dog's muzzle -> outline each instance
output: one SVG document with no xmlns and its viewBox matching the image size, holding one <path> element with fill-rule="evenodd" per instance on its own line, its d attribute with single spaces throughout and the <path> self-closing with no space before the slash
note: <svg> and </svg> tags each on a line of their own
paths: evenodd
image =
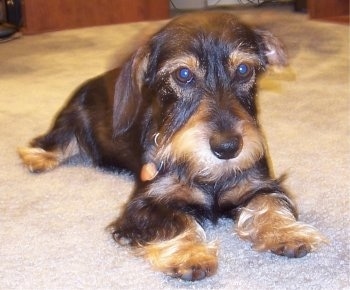
<svg viewBox="0 0 350 290">
<path fill-rule="evenodd" d="M 210 148 L 212 152 L 217 158 L 222 159 L 226 159 L 226 160 L 234 158 L 238 156 L 242 149 L 243 143 L 242 137 L 239 135 L 234 135 L 230 133 L 222 133 L 220 134 L 216 134 L 211 137 L 209 142 L 210 144 Z"/>
</svg>

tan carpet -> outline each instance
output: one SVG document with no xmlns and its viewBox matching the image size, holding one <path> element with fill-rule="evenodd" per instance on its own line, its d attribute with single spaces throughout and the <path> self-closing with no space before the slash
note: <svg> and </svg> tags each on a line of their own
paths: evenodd
<svg viewBox="0 0 350 290">
<path fill-rule="evenodd" d="M 289 173 L 288 186 L 296 193 L 300 207 L 301 219 L 316 226 L 330 239 L 330 244 L 301 259 L 290 259 L 267 253 L 256 253 L 250 249 L 250 245 L 238 239 L 232 232 L 232 222 L 223 219 L 217 228 L 208 228 L 208 237 L 220 242 L 219 270 L 216 276 L 196 283 L 188 283 L 166 277 L 162 274 L 153 272 L 145 261 L 134 257 L 125 249 L 116 245 L 104 228 L 116 217 L 131 191 L 133 182 L 128 177 L 105 172 L 78 163 L 62 167 L 52 172 L 40 175 L 30 174 L 22 167 L 16 154 L 16 147 L 25 145 L 29 140 L 47 129 L 54 115 L 74 88 L 83 81 L 102 72 L 123 55 L 127 43 L 149 24 L 144 23 L 98 27 L 29 36 L 0 45 L 0 289 L 253 289 L 349 289 L 349 210 L 350 175 L 349 171 L 349 26 L 309 21 L 305 15 L 283 10 L 258 9 L 238 12 L 244 19 L 267 26 L 284 41 L 289 50 L 290 67 L 280 75 L 271 73 L 263 81 L 260 99 L 262 123 L 268 139 L 276 173 Z"/>
</svg>

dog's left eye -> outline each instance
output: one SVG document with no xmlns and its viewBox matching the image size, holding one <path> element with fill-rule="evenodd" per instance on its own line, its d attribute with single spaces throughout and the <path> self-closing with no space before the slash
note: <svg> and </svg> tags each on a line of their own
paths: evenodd
<svg viewBox="0 0 350 290">
<path fill-rule="evenodd" d="M 237 67 L 236 72 L 236 74 L 238 78 L 242 79 L 246 79 L 250 78 L 253 72 L 253 70 L 250 65 L 243 63 L 242 63 Z"/>
<path fill-rule="evenodd" d="M 187 84 L 191 82 L 193 80 L 194 76 L 190 69 L 189 69 L 185 67 L 180 67 L 174 72 L 174 76 L 177 81 L 182 84 Z"/>
</svg>

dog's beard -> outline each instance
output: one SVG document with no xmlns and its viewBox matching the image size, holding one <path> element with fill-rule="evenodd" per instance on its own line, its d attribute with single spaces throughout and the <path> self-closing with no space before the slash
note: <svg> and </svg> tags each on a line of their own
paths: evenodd
<svg viewBox="0 0 350 290">
<path fill-rule="evenodd" d="M 220 159 L 215 156 L 211 150 L 209 141 L 210 137 L 213 133 L 209 125 L 201 122 L 189 127 L 185 127 L 174 134 L 169 143 L 163 143 L 157 150 L 156 158 L 159 162 L 163 162 L 166 166 L 170 164 L 184 164 L 188 170 L 187 173 L 190 179 L 198 178 L 207 182 L 218 180 L 224 176 L 236 175 L 243 171 L 252 167 L 264 155 L 265 149 L 264 140 L 260 132 L 253 124 L 248 121 L 240 121 L 234 131 L 242 136 L 243 144 L 241 151 L 235 158 L 229 159 Z"/>
</svg>

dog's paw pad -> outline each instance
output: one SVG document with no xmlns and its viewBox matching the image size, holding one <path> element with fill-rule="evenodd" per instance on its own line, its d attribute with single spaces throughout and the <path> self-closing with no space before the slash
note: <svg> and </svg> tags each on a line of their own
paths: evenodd
<svg viewBox="0 0 350 290">
<path fill-rule="evenodd" d="M 274 250 L 271 250 L 273 253 L 278 255 L 285 256 L 289 258 L 300 258 L 306 256 L 311 250 L 311 246 L 306 244 L 284 244 Z"/>
<path fill-rule="evenodd" d="M 217 245 L 213 242 L 209 243 L 195 242 L 188 240 L 180 242 L 177 238 L 173 240 L 166 241 L 155 244 L 150 244 L 143 248 L 143 253 L 140 254 L 144 255 L 150 262 L 154 268 L 172 277 L 181 279 L 187 281 L 193 281 L 200 280 L 213 275 L 216 273 L 218 267 L 217 254 Z"/>
<path fill-rule="evenodd" d="M 205 266 L 194 266 L 189 268 L 175 269 L 174 270 L 170 275 L 173 277 L 179 278 L 186 281 L 194 281 L 201 280 L 205 278 L 213 275 L 216 271 L 216 265 L 214 266 L 207 265 Z"/>
</svg>

